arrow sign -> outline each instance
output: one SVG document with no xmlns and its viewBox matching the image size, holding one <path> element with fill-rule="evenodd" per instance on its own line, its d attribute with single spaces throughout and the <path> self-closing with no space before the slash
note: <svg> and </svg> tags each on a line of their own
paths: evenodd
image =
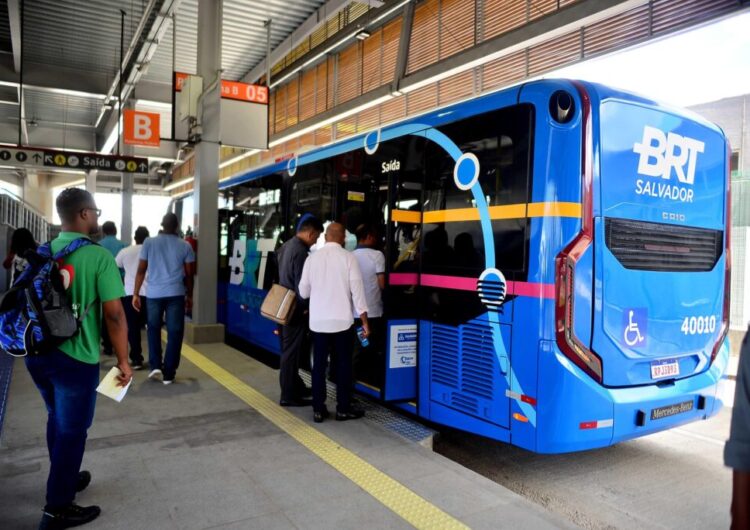
<svg viewBox="0 0 750 530">
<path fill-rule="evenodd" d="M 0 159 L 3 165 L 38 168 L 48 167 L 53 168 L 65 168 L 83 170 L 90 170 L 95 169 L 104 171 L 121 172 L 133 174 L 148 173 L 148 159 L 139 157 L 120 156 L 91 153 L 70 152 L 48 149 L 42 149 L 22 148 L 0 148 Z"/>
</svg>

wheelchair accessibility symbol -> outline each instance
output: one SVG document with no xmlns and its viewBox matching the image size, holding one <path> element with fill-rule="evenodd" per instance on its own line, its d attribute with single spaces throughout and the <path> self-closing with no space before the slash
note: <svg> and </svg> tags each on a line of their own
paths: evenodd
<svg viewBox="0 0 750 530">
<path fill-rule="evenodd" d="M 634 308 L 632 309 L 626 309 L 624 315 L 624 326 L 623 337 L 625 344 L 631 347 L 641 345 L 645 342 L 646 338 L 647 313 L 647 309 L 643 308 Z"/>
</svg>

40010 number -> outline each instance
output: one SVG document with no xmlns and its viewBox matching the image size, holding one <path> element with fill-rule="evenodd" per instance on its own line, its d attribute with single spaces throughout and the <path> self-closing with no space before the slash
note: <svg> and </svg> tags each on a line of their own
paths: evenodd
<svg viewBox="0 0 750 530">
<path fill-rule="evenodd" d="M 699 316 L 697 317 L 685 317 L 681 326 L 681 330 L 685 335 L 706 334 L 715 332 L 717 323 L 717 316 Z"/>
</svg>

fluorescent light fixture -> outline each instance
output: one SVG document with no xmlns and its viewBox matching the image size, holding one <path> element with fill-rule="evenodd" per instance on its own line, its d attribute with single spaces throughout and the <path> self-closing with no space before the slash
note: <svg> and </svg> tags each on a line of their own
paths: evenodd
<svg viewBox="0 0 750 530">
<path fill-rule="evenodd" d="M 117 142 L 118 138 L 118 127 L 113 127 L 113 128 L 104 144 L 100 153 L 105 154 L 110 154 L 115 146 Z M 120 127 L 122 127 L 122 120 L 120 120 Z"/>
<path fill-rule="evenodd" d="M 188 177 L 183 179 L 173 182 L 164 187 L 162 191 L 170 191 L 187 184 L 192 183 L 195 179 L 195 177 Z"/>
<path fill-rule="evenodd" d="M 162 108 L 166 110 L 172 110 L 172 104 L 170 103 L 153 100 L 137 99 L 135 102 L 135 107 L 137 108 L 140 106 L 151 107 L 155 107 Z"/>
<path fill-rule="evenodd" d="M 260 152 L 260 149 L 251 149 L 251 150 L 221 162 L 219 165 L 219 169 L 222 169 L 237 162 Z"/>
<path fill-rule="evenodd" d="M 370 37 L 371 33 L 366 30 L 361 31 L 355 35 L 356 39 L 363 41 Z"/>
</svg>

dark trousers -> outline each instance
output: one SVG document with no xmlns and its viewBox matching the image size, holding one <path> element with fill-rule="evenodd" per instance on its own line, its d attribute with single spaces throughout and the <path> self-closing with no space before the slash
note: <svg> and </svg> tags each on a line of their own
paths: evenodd
<svg viewBox="0 0 750 530">
<path fill-rule="evenodd" d="M 363 347 L 358 340 L 354 340 L 353 368 L 355 380 L 364 382 L 382 389 L 384 372 L 385 370 L 384 353 L 386 340 L 386 319 L 382 317 L 368 318 L 370 333 L 368 338 L 369 344 L 367 347 Z M 356 328 L 362 325 L 361 319 L 355 319 L 354 327 Z"/>
<path fill-rule="evenodd" d="M 313 332 L 314 350 L 314 364 L 312 374 L 313 405 L 314 411 L 322 412 L 325 408 L 326 394 L 326 377 L 328 354 L 331 353 L 331 358 L 336 362 L 337 388 L 337 410 L 342 413 L 351 409 L 352 380 L 352 345 L 353 335 L 351 329 L 336 333 L 323 333 Z"/>
<path fill-rule="evenodd" d="M 299 374 L 300 359 L 309 349 L 309 341 L 308 318 L 300 316 L 294 323 L 281 327 L 281 355 L 279 379 L 280 377 L 281 400 L 289 401 L 301 398 L 305 385 Z"/>
<path fill-rule="evenodd" d="M 128 328 L 128 339 L 130 352 L 129 355 L 132 364 L 142 364 L 143 360 L 141 338 L 141 330 L 145 325 L 147 321 L 147 297 L 141 296 L 141 311 L 139 312 L 134 309 L 132 305 L 133 296 L 127 296 L 122 298 L 122 302 L 126 316 Z"/>
<path fill-rule="evenodd" d="M 175 297 L 147 298 L 147 317 L 148 321 L 147 334 L 149 350 L 149 361 L 150 369 L 161 369 L 165 380 L 173 380 L 180 361 L 182 341 L 184 336 L 185 296 L 173 296 Z M 166 351 L 162 363 L 161 329 L 163 318 L 167 329 L 167 340 Z"/>
<path fill-rule="evenodd" d="M 50 354 L 25 358 L 27 368 L 45 403 L 48 412 L 47 431 L 47 444 L 51 464 L 47 484 L 46 502 L 49 508 L 59 508 L 71 504 L 75 497 L 77 482 L 85 447 L 87 432 L 93 421 L 96 398 L 95 390 L 99 381 L 99 365 L 80 362 L 60 351 L 54 351 Z"/>
</svg>

